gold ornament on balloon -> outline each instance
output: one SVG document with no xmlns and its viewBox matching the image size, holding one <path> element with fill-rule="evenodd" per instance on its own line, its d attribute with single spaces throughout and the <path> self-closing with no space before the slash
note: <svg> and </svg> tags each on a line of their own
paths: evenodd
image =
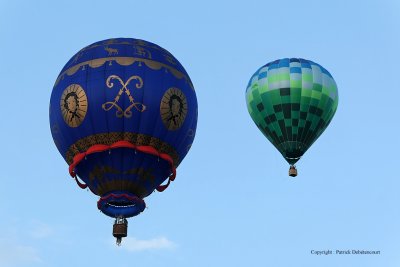
<svg viewBox="0 0 400 267">
<path fill-rule="evenodd" d="M 176 88 L 169 88 L 165 93 L 161 101 L 160 108 L 160 112 L 163 122 L 167 129 L 173 131 L 179 129 L 182 125 L 186 117 L 187 113 L 187 104 L 186 97 L 180 89 Z"/>
<path fill-rule="evenodd" d="M 124 117 L 129 118 L 133 115 L 131 109 L 134 108 L 139 112 L 143 112 L 146 110 L 146 106 L 143 104 L 135 101 L 130 91 L 127 87 L 132 80 L 137 80 L 136 87 L 139 90 L 143 85 L 143 81 L 141 77 L 137 76 L 132 76 L 124 83 L 120 77 L 116 75 L 110 75 L 106 81 L 107 88 L 112 88 L 115 84 L 110 80 L 114 79 L 118 80 L 122 87 L 120 89 L 114 100 L 115 101 L 110 101 L 102 104 L 102 108 L 106 111 L 111 110 L 114 106 L 116 109 L 116 115 L 119 119 Z M 131 104 L 124 111 L 118 104 L 118 102 L 123 93 L 127 95 Z"/>
<path fill-rule="evenodd" d="M 86 115 L 88 107 L 88 103 L 86 93 L 80 85 L 76 84 L 71 84 L 63 91 L 60 102 L 60 105 L 63 118 L 66 124 L 71 127 L 78 127 L 83 121 Z"/>
</svg>

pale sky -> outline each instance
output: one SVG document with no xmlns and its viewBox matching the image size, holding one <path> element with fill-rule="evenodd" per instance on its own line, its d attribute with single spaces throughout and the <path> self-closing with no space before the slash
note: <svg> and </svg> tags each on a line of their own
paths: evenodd
<svg viewBox="0 0 400 267">
<path fill-rule="evenodd" d="M 0 266 L 123 266 L 196 266 L 353 267 L 398 267 L 400 263 L 400 181 L 398 152 L 399 148 L 399 91 L 400 4 L 393 0 L 369 1 L 182 1 L 43 1 L 0 0 L 0 45 L 1 113 L 0 194 Z M 177 170 L 177 178 L 165 192 L 151 194 L 146 200 L 148 207 L 142 214 L 129 220 L 129 237 L 117 248 L 111 233 L 113 220 L 99 212 L 96 205 L 97 196 L 79 188 L 68 174 L 68 166 L 56 149 L 50 133 L 48 115 L 50 96 L 55 80 L 66 62 L 80 49 L 92 43 L 114 37 L 128 37 L 142 39 L 158 44 L 172 53 L 182 64 L 192 79 L 198 99 L 199 115 L 196 139 L 188 155 Z M 271 61 L 287 57 L 301 57 L 317 62 L 329 70 L 338 85 L 339 103 L 337 113 L 327 130 L 297 164 L 299 175 L 294 179 L 287 176 L 288 164 L 255 126 L 246 109 L 245 90 L 251 75 L 261 66 Z M 310 250 L 380 250 L 381 255 L 313 255 Z"/>
</svg>

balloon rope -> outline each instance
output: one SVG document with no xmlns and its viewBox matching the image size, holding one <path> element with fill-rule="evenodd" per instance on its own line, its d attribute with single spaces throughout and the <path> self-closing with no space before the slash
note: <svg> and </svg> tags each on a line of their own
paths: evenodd
<svg viewBox="0 0 400 267">
<path fill-rule="evenodd" d="M 158 186 L 156 189 L 160 192 L 164 191 L 169 185 L 171 181 L 174 181 L 176 174 L 176 169 L 172 158 L 169 154 L 159 152 L 157 149 L 151 146 L 138 146 L 128 141 L 118 141 L 110 145 L 97 144 L 92 146 L 88 148 L 86 152 L 79 153 L 73 157 L 73 161 L 69 167 L 69 171 L 70 175 L 74 178 L 79 186 L 84 189 L 88 186 L 80 182 L 76 177 L 75 168 L 81 161 L 85 159 L 86 156 L 92 154 L 107 151 L 112 149 L 121 148 L 128 148 L 136 150 L 136 151 L 151 155 L 156 156 L 166 161 L 170 164 L 171 173 L 166 184 Z"/>
<path fill-rule="evenodd" d="M 75 178 L 75 180 L 78 185 L 81 189 L 86 189 L 87 188 L 87 184 L 83 183 L 79 181 L 76 175 L 72 178 Z"/>
</svg>

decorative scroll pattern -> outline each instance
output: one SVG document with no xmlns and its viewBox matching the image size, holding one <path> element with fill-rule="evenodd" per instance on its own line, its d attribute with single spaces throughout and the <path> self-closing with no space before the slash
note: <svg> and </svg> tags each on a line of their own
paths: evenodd
<svg viewBox="0 0 400 267">
<path fill-rule="evenodd" d="M 110 110 L 114 107 L 117 109 L 116 114 L 117 117 L 120 118 L 124 117 L 129 118 L 133 115 L 131 109 L 134 108 L 140 112 L 144 112 L 146 110 L 146 106 L 141 103 L 135 101 L 131 94 L 130 90 L 127 87 L 132 80 L 137 79 L 136 88 L 140 89 L 143 85 L 143 81 L 141 77 L 137 76 L 132 76 L 124 83 L 120 77 L 116 75 L 111 75 L 106 79 L 106 84 L 108 88 L 112 88 L 115 84 L 110 80 L 114 79 L 118 80 L 122 86 L 114 100 L 115 101 L 110 101 L 102 104 L 102 108 L 106 111 Z M 124 110 L 117 104 L 121 96 L 124 92 L 128 97 L 131 104 Z"/>
</svg>

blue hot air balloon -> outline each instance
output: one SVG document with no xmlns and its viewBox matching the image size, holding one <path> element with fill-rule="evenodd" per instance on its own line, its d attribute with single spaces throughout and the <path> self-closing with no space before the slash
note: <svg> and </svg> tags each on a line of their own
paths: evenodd
<svg viewBox="0 0 400 267">
<path fill-rule="evenodd" d="M 94 43 L 82 49 L 71 58 L 58 75 L 51 95 L 50 106 L 50 126 L 53 139 L 59 151 L 69 165 L 69 172 L 81 188 L 87 188 L 100 197 L 97 206 L 105 214 L 116 219 L 114 226 L 114 235 L 119 243 L 127 234 L 127 218 L 137 215 L 145 209 L 144 198 L 156 190 L 163 191 L 176 176 L 176 169 L 188 152 L 194 140 L 197 122 L 197 100 L 193 85 L 184 68 L 171 53 L 157 45 L 143 40 L 127 38 L 116 38 Z"/>
</svg>

